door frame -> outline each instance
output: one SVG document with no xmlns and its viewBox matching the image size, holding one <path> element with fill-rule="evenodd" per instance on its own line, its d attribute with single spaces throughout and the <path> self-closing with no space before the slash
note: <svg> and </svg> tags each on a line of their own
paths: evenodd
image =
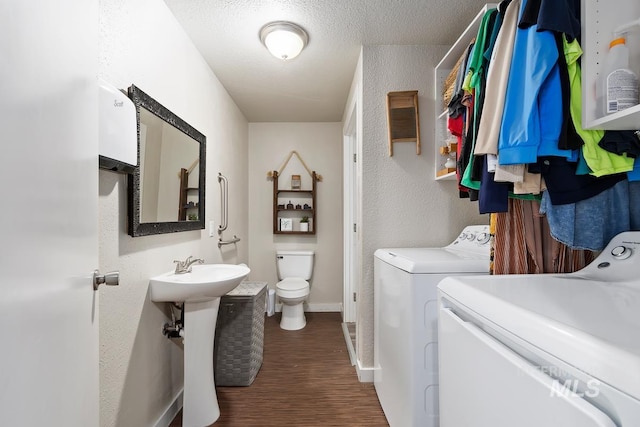
<svg viewBox="0 0 640 427">
<path fill-rule="evenodd" d="M 359 127 L 357 109 L 359 105 L 355 101 L 348 112 L 343 131 L 343 207 L 343 243 L 344 249 L 343 272 L 343 321 L 347 323 L 356 322 L 357 318 L 357 298 L 360 279 L 360 262 L 359 225 L 359 207 L 360 187 L 358 178 L 359 150 Z"/>
</svg>

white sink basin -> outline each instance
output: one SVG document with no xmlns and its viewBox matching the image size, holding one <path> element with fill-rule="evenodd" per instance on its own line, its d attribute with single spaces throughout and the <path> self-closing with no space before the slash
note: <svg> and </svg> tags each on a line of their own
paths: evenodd
<svg viewBox="0 0 640 427">
<path fill-rule="evenodd" d="M 153 302 L 193 302 L 204 301 L 223 296 L 234 288 L 249 274 L 250 270 L 247 266 L 228 264 L 205 264 L 203 265 L 192 265 L 192 272 L 180 274 L 169 272 L 150 279 L 150 297 Z"/>
<path fill-rule="evenodd" d="M 215 326 L 221 297 L 237 286 L 251 271 L 246 265 L 220 264 L 209 264 L 207 265 L 193 265 L 191 272 L 182 274 L 166 273 L 150 279 L 150 299 L 156 302 L 184 302 L 184 328 L 182 334 L 184 341 L 184 381 L 183 404 L 183 427 L 200 427 L 209 426 L 217 420 L 220 414 L 215 388 L 213 372 L 213 357 Z"/>
</svg>

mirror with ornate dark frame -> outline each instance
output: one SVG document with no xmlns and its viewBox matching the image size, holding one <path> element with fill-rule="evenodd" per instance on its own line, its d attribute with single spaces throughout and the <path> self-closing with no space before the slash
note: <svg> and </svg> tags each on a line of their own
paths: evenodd
<svg viewBox="0 0 640 427">
<path fill-rule="evenodd" d="M 138 167 L 129 175 L 128 194 L 128 232 L 132 237 L 204 229 L 205 213 L 205 159 L 206 137 L 190 125 L 133 84 L 128 90 L 129 96 L 136 107 L 138 130 Z"/>
</svg>

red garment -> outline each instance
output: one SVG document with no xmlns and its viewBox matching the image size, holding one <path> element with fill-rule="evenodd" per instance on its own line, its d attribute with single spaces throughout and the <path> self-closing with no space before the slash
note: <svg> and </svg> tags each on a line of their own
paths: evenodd
<svg viewBox="0 0 640 427">
<path fill-rule="evenodd" d="M 456 155 L 456 159 L 460 159 L 461 148 L 462 144 L 462 137 L 465 125 L 464 118 L 464 114 L 459 114 L 456 118 L 448 117 L 447 122 L 447 127 L 449 131 L 452 135 L 456 137 L 457 141 Z M 456 168 L 457 180 L 459 183 L 461 178 L 458 168 Z M 459 190 L 465 193 L 469 191 L 464 187 L 459 185 Z"/>
<path fill-rule="evenodd" d="M 447 124 L 448 129 L 451 133 L 453 135 L 459 138 L 462 136 L 464 124 L 463 115 L 461 114 L 456 117 L 457 118 L 448 117 Z"/>
<path fill-rule="evenodd" d="M 458 185 L 458 188 L 462 198 L 462 193 L 468 193 L 471 197 L 474 193 L 476 198 L 472 198 L 472 202 L 477 200 L 477 192 L 471 193 L 469 189 L 461 184 L 461 181 L 465 170 L 468 166 L 473 154 L 471 146 L 466 146 L 466 144 L 473 144 L 473 139 L 470 133 L 472 130 L 472 123 L 474 107 L 474 91 L 470 92 L 464 90 L 464 95 L 460 103 L 466 107 L 465 113 L 460 115 L 464 118 L 463 119 L 461 136 L 457 152 L 458 159 L 456 172 Z"/>
</svg>

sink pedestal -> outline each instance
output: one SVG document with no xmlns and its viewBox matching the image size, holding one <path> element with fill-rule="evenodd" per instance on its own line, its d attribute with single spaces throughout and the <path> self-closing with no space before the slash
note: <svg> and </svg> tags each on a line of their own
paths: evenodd
<svg viewBox="0 0 640 427">
<path fill-rule="evenodd" d="M 219 418 L 220 412 L 217 400 L 214 380 L 213 357 L 215 326 L 220 302 L 220 297 L 200 302 L 184 302 L 184 381 L 183 404 L 183 427 L 205 427 L 213 423 Z"/>
<path fill-rule="evenodd" d="M 215 422 L 219 417 L 220 413 L 215 390 L 213 362 L 214 337 L 220 298 L 240 284 L 251 270 L 245 265 L 221 264 L 192 265 L 190 272 L 172 271 L 150 278 L 150 299 L 155 302 L 184 302 L 184 381 L 183 404 L 183 427 L 205 427 Z"/>
</svg>

